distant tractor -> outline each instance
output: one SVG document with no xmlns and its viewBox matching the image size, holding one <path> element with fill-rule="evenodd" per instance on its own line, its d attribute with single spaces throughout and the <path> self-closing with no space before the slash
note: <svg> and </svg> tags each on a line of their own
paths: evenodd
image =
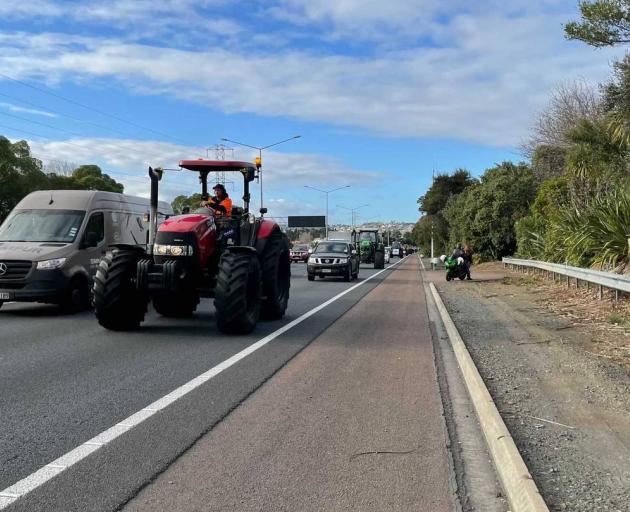
<svg viewBox="0 0 630 512">
<path fill-rule="evenodd" d="M 385 250 L 381 235 L 377 229 L 363 229 L 354 233 L 355 244 L 358 247 L 361 263 L 369 264 L 373 263 L 375 269 L 383 269 L 385 265 Z"/>
<path fill-rule="evenodd" d="M 94 292 L 95 315 L 101 325 L 110 330 L 128 330 L 137 328 L 144 320 L 149 301 L 159 314 L 168 317 L 190 316 L 196 309 L 202 297 L 213 297 L 217 327 L 222 333 L 243 334 L 253 331 L 260 317 L 277 320 L 283 316 L 288 305 L 290 280 L 290 255 L 288 239 L 275 222 L 262 218 L 266 210 L 261 207 L 260 218 L 249 212 L 250 198 L 249 185 L 256 177 L 257 166 L 246 162 L 199 160 L 181 160 L 180 168 L 199 173 L 203 199 L 208 197 L 208 174 L 213 173 L 240 172 L 244 182 L 243 208 L 233 207 L 231 217 L 217 217 L 210 208 L 201 207 L 191 213 L 172 217 L 157 226 L 158 186 L 163 170 L 149 168 L 151 185 L 149 241 L 147 245 L 119 245 L 112 247 L 101 260 L 95 277 Z"/>
</svg>

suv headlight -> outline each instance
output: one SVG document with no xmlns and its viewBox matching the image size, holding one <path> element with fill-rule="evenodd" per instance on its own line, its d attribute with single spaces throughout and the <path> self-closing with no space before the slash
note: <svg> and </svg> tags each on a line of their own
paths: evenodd
<svg viewBox="0 0 630 512">
<path fill-rule="evenodd" d="M 46 260 L 37 262 L 37 270 L 47 270 L 58 269 L 63 266 L 67 258 L 58 258 L 56 259 Z"/>
<path fill-rule="evenodd" d="M 316 258 L 311 256 L 310 258 L 309 256 L 308 263 L 312 264 L 315 264 L 316 262 Z"/>
<path fill-rule="evenodd" d="M 194 250 L 192 246 L 186 245 L 176 245 L 154 244 L 154 254 L 162 256 L 188 256 L 194 254 Z"/>
</svg>

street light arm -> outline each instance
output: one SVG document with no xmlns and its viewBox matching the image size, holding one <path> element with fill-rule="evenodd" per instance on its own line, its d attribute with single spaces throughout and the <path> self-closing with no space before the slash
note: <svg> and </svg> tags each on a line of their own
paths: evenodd
<svg viewBox="0 0 630 512">
<path fill-rule="evenodd" d="M 318 188 L 307 185 L 304 185 L 305 188 L 307 188 L 315 190 L 319 192 L 327 194 L 329 192 Z"/>
<path fill-rule="evenodd" d="M 220 140 L 224 141 L 239 145 L 245 147 L 252 148 L 250 149 L 255 149 L 259 151 L 265 148 L 263 148 L 253 146 L 236 141 L 227 138 L 223 138 Z"/>
<path fill-rule="evenodd" d="M 328 191 L 328 193 L 332 193 L 332 192 L 340 190 L 346 188 L 350 188 L 350 185 L 346 185 L 339 187 Z"/>
<path fill-rule="evenodd" d="M 263 150 L 292 140 L 299 138 L 301 138 L 301 135 L 296 135 L 294 136 L 289 138 L 260 148 L 256 148 L 262 150 Z"/>
</svg>

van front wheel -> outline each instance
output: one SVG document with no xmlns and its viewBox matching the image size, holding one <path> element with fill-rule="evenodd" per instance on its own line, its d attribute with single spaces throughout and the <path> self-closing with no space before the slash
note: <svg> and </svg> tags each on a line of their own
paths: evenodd
<svg viewBox="0 0 630 512">
<path fill-rule="evenodd" d="M 88 309 L 90 302 L 90 296 L 87 281 L 79 277 L 75 277 L 71 281 L 69 286 L 61 303 L 61 307 L 66 311 L 71 312 L 79 312 Z"/>
</svg>

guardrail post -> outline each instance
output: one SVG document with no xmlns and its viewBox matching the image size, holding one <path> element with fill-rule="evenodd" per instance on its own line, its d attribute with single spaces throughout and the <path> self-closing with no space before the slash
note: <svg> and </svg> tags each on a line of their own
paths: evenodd
<svg viewBox="0 0 630 512">
<path fill-rule="evenodd" d="M 570 277 L 568 276 L 566 276 L 566 280 L 567 288 L 570 288 Z"/>
<path fill-rule="evenodd" d="M 603 286 L 601 285 L 599 285 L 599 289 L 598 294 L 599 299 L 602 300 L 603 298 Z"/>
</svg>

